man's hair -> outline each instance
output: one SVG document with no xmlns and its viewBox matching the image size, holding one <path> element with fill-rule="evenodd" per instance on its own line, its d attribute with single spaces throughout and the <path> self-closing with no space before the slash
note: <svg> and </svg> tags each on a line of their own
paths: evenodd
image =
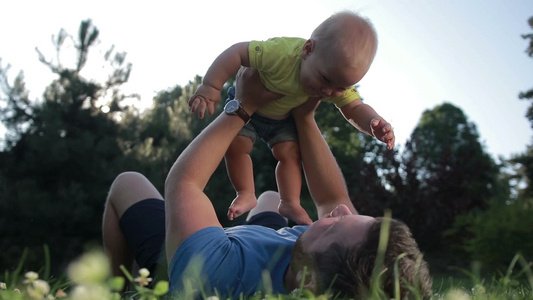
<svg viewBox="0 0 533 300">
<path fill-rule="evenodd" d="M 377 50 L 377 35 L 373 25 L 369 19 L 365 18 L 354 12 L 346 10 L 334 14 L 321 23 L 312 33 L 311 39 L 315 41 L 315 49 L 319 52 L 337 50 L 352 63 L 355 67 L 370 67 Z"/>
<path fill-rule="evenodd" d="M 318 275 L 319 290 L 328 291 L 334 296 L 353 298 L 363 297 L 371 289 L 373 272 L 378 252 L 378 246 L 380 238 L 380 233 L 384 218 L 376 218 L 375 223 L 371 225 L 363 242 L 350 247 L 344 247 L 336 242 L 330 248 L 322 253 L 313 254 Z M 409 229 L 402 221 L 390 219 L 389 239 L 383 260 L 384 273 L 380 276 L 382 290 L 391 298 L 395 297 L 394 290 L 396 280 L 400 282 L 400 298 L 404 299 L 413 295 L 408 288 L 414 288 L 424 299 L 431 297 L 432 281 L 427 264 L 422 258 L 421 253 Z M 395 264 L 397 260 L 399 277 L 396 279 L 394 273 Z"/>
</svg>

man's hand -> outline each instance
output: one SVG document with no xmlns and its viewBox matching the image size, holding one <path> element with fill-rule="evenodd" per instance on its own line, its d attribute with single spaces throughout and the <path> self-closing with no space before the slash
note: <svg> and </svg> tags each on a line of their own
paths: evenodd
<svg viewBox="0 0 533 300">
<path fill-rule="evenodd" d="M 283 95 L 269 91 L 262 83 L 259 76 L 259 72 L 257 70 L 247 67 L 241 67 L 237 73 L 236 79 L 235 90 L 236 93 L 235 98 L 241 100 L 241 104 L 244 110 L 249 113 L 254 112 L 259 108 L 273 101 L 283 97 Z"/>
<path fill-rule="evenodd" d="M 386 121 L 380 117 L 376 117 L 371 120 L 370 124 L 372 134 L 379 140 L 387 144 L 387 149 L 392 150 L 395 143 L 395 136 L 391 124 Z"/>
<path fill-rule="evenodd" d="M 315 98 L 308 98 L 310 99 L 299 106 L 291 110 L 291 112 L 294 118 L 302 119 L 305 118 L 314 118 L 314 113 L 316 109 L 320 104 L 321 102 L 318 97 L 313 97 Z"/>
<path fill-rule="evenodd" d="M 189 105 L 191 108 L 191 112 L 194 113 L 198 112 L 198 116 L 201 120 L 204 117 L 206 108 L 207 108 L 209 114 L 213 115 L 216 106 L 220 100 L 220 90 L 216 89 L 217 88 L 205 84 L 201 84 L 193 96 L 189 100 Z"/>
</svg>

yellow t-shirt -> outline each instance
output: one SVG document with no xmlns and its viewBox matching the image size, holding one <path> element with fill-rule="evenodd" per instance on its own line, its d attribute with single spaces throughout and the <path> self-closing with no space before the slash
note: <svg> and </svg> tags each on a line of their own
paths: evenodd
<svg viewBox="0 0 533 300">
<path fill-rule="evenodd" d="M 281 38 L 272 38 L 265 41 L 250 41 L 249 48 L 250 67 L 258 69 L 263 84 L 271 91 L 285 95 L 284 97 L 277 100 L 260 109 L 259 113 L 267 117 L 280 117 L 286 115 L 294 108 L 307 101 L 309 96 L 304 91 L 300 82 L 301 50 L 306 40 L 301 38 L 279 37 Z M 355 88 L 344 91 L 344 94 L 338 97 L 332 97 L 321 99 L 323 101 L 333 102 L 339 108 L 355 100 L 361 98 Z"/>
</svg>

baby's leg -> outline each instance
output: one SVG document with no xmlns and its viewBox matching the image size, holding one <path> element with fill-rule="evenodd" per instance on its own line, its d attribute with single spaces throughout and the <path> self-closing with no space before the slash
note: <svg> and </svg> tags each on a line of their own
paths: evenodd
<svg viewBox="0 0 533 300">
<path fill-rule="evenodd" d="M 279 213 L 284 216 L 292 220 L 298 224 L 307 225 L 311 224 L 312 221 L 306 211 L 300 204 L 300 193 L 302 182 L 299 148 L 298 143 L 291 141 L 284 142 L 278 143 L 272 147 L 273 156 L 278 160 L 278 164 L 276 168 L 276 178 L 281 199 L 279 207 Z"/>
<path fill-rule="evenodd" d="M 237 195 L 229 207 L 227 215 L 230 221 L 255 207 L 257 204 L 257 200 L 255 194 L 255 189 L 253 173 L 253 166 L 251 158 L 249 155 L 253 147 L 253 143 L 251 139 L 247 137 L 238 135 L 232 142 L 226 153 L 225 158 L 228 175 Z"/>
</svg>

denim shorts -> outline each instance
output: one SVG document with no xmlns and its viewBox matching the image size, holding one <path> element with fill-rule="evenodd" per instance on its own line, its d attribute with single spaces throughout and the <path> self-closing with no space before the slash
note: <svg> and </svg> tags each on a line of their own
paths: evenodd
<svg viewBox="0 0 533 300">
<path fill-rule="evenodd" d="M 249 138 L 254 142 L 259 138 L 260 138 L 267 144 L 270 149 L 277 143 L 289 141 L 298 142 L 298 136 L 296 126 L 292 115 L 282 120 L 276 120 L 261 116 L 256 113 L 252 115 L 250 121 L 241 130 L 238 134 Z M 228 90 L 228 98 L 225 103 L 235 98 L 235 87 L 231 86 Z"/>
</svg>

